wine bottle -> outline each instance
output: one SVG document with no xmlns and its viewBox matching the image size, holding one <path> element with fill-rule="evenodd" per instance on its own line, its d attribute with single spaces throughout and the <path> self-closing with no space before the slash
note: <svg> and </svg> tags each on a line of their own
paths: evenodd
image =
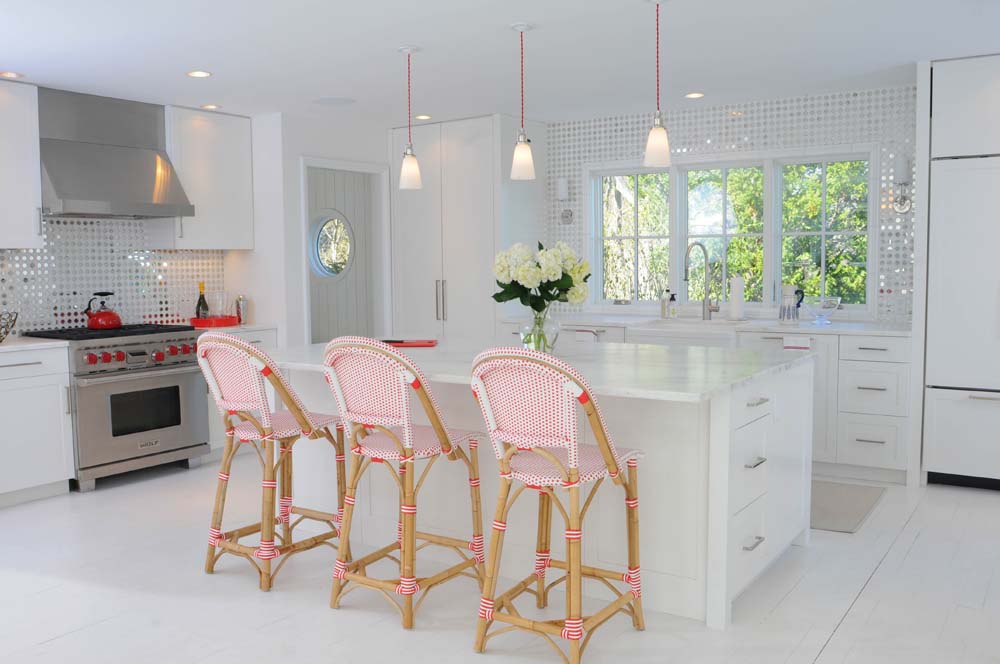
<svg viewBox="0 0 1000 664">
<path fill-rule="evenodd" d="M 209 309 L 205 295 L 205 282 L 199 282 L 199 295 L 196 306 L 195 317 L 201 319 L 208 318 L 209 314 Z"/>
</svg>

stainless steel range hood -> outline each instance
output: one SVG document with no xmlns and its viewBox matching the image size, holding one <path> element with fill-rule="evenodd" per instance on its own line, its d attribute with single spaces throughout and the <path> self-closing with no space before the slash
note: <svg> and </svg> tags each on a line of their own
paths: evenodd
<svg viewBox="0 0 1000 664">
<path fill-rule="evenodd" d="M 133 219 L 194 216 L 194 208 L 189 201 L 165 150 L 165 131 L 164 110 L 162 106 L 56 90 L 39 88 L 39 123 L 41 146 L 43 206 L 47 215 L 69 217 Z"/>
</svg>

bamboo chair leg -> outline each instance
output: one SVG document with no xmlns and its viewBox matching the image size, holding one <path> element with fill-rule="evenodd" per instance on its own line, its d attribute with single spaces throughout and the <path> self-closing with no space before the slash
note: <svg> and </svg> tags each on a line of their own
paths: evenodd
<svg viewBox="0 0 1000 664">
<path fill-rule="evenodd" d="M 234 439 L 233 435 L 227 435 L 221 463 L 211 523 L 211 532 L 221 531 L 221 527 L 228 485 L 228 479 L 234 454 Z M 208 546 L 205 563 L 205 572 L 210 574 L 214 572 L 214 567 L 216 559 L 216 546 L 210 542 Z"/>
<path fill-rule="evenodd" d="M 538 499 L 538 513 L 536 547 L 536 562 L 539 554 L 550 555 L 550 544 L 552 506 L 550 494 L 543 492 L 539 492 Z M 538 577 L 536 588 L 536 606 L 541 609 L 547 607 L 547 595 L 545 591 L 545 579 L 544 570 L 536 570 Z"/>
<path fill-rule="evenodd" d="M 262 494 L 261 526 L 260 539 L 262 544 L 268 541 L 273 544 L 274 539 L 275 519 L 275 447 L 273 440 L 264 440 L 264 481 L 269 484 L 263 487 Z M 270 590 L 272 582 L 271 570 L 273 561 L 269 558 L 260 559 L 260 589 L 266 591 Z"/>
<path fill-rule="evenodd" d="M 567 628 L 571 621 L 579 623 L 582 618 L 582 544 L 580 537 L 566 540 L 567 558 L 566 608 Z M 579 532 L 581 528 L 579 490 L 579 486 L 573 486 L 568 489 L 569 495 L 569 529 Z M 569 639 L 569 651 L 568 658 L 569 664 L 580 664 L 582 638 Z"/>
<path fill-rule="evenodd" d="M 402 549 L 400 557 L 400 578 L 415 578 L 416 524 L 414 510 L 407 510 L 401 514 L 403 527 Z M 412 460 L 401 465 L 402 482 L 403 488 L 403 505 L 416 506 L 414 487 L 414 465 Z M 403 594 L 402 599 L 403 612 L 402 623 L 403 628 L 410 630 L 413 626 L 413 594 Z"/>
<path fill-rule="evenodd" d="M 474 645 L 475 652 L 481 653 L 485 651 L 486 634 L 491 621 L 484 611 L 484 604 L 488 602 L 492 612 L 492 602 L 495 597 L 500 558 L 505 531 L 494 529 L 491 536 L 486 568 L 486 573 L 477 626 L 477 632 Z M 495 522 L 503 520 L 512 482 L 511 479 L 501 478 L 495 515 Z"/>
<path fill-rule="evenodd" d="M 638 505 L 637 500 L 638 496 L 637 479 L 637 467 L 631 464 L 628 468 L 628 483 L 626 487 L 626 496 L 632 504 L 626 506 L 626 516 L 628 543 L 628 565 L 630 569 L 640 569 L 639 548 L 639 528 Z M 645 626 L 641 595 L 632 600 L 633 613 L 633 627 L 638 630 L 644 630 Z"/>
<path fill-rule="evenodd" d="M 473 440 L 470 449 L 469 480 L 472 517 L 473 542 L 481 541 L 483 537 L 480 479 L 478 453 L 478 444 Z M 478 579 L 478 583 L 481 593 L 483 589 L 485 560 L 479 560 L 475 568 Z M 474 552 L 474 555 L 481 555 L 481 553 Z"/>
<path fill-rule="evenodd" d="M 292 440 L 281 441 L 280 448 L 287 450 L 280 455 L 283 457 L 281 464 L 280 485 L 280 495 L 283 499 L 290 500 L 293 494 L 292 475 Z M 282 543 L 286 546 L 292 542 L 292 536 L 291 519 L 289 514 L 284 517 L 282 521 Z"/>
<path fill-rule="evenodd" d="M 358 454 L 352 454 L 350 478 L 346 487 L 344 503 L 344 511 L 338 545 L 338 554 L 330 597 L 330 608 L 338 608 L 343 588 L 343 580 L 338 575 L 338 570 L 345 569 L 348 558 L 350 534 L 357 485 L 361 477 L 362 463 L 362 456 Z"/>
</svg>

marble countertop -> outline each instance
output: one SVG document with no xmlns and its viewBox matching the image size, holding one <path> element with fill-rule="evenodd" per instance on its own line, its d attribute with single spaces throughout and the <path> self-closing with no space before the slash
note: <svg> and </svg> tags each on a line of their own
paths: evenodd
<svg viewBox="0 0 1000 664">
<path fill-rule="evenodd" d="M 13 336 L 9 336 L 2 342 L 0 342 L 0 353 L 7 352 L 11 352 L 37 350 L 68 347 L 68 342 L 64 340 L 58 340 L 38 338 Z"/>
<path fill-rule="evenodd" d="M 760 352 L 747 349 L 694 346 L 667 346 L 615 343 L 571 344 L 556 349 L 556 355 L 574 366 L 586 378 L 597 395 L 681 402 L 699 402 L 761 376 L 777 373 L 804 362 L 812 361 L 813 353 L 797 351 Z M 453 343 L 430 348 L 408 348 L 403 350 L 422 370 L 432 382 L 468 385 L 472 360 L 485 345 Z M 322 371 L 324 344 L 315 345 L 266 350 L 283 370 Z"/>
<path fill-rule="evenodd" d="M 908 324 L 879 322 L 847 322 L 831 321 L 830 325 L 822 326 L 815 325 L 810 322 L 801 322 L 796 325 L 783 325 L 775 321 L 759 320 L 761 321 L 750 321 L 738 327 L 738 331 L 767 332 L 808 335 L 821 334 L 911 337 L 911 328 Z"/>
<path fill-rule="evenodd" d="M 277 329 L 277 325 L 267 324 L 248 324 L 250 325 L 245 325 L 226 327 L 207 328 L 196 330 L 201 333 L 211 331 L 215 331 L 227 333 L 242 333 L 258 331 L 275 330 Z"/>
</svg>

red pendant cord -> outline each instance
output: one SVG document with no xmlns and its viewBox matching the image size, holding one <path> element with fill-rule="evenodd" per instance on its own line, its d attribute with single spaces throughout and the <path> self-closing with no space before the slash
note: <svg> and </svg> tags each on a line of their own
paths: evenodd
<svg viewBox="0 0 1000 664">
<path fill-rule="evenodd" d="M 411 100 L 411 54 L 407 52 L 407 102 L 408 124 L 408 143 L 412 145 L 412 123 Z"/>
<path fill-rule="evenodd" d="M 656 103 L 657 111 L 660 111 L 660 96 L 661 98 L 660 87 L 661 76 L 660 69 L 660 5 L 657 1 L 656 6 L 656 97 L 657 95 Z"/>
<path fill-rule="evenodd" d="M 521 129 L 524 130 L 525 123 L 524 118 L 524 43 L 524 34 L 523 30 L 520 34 L 520 49 L 521 67 L 520 71 L 521 81 Z"/>
</svg>

